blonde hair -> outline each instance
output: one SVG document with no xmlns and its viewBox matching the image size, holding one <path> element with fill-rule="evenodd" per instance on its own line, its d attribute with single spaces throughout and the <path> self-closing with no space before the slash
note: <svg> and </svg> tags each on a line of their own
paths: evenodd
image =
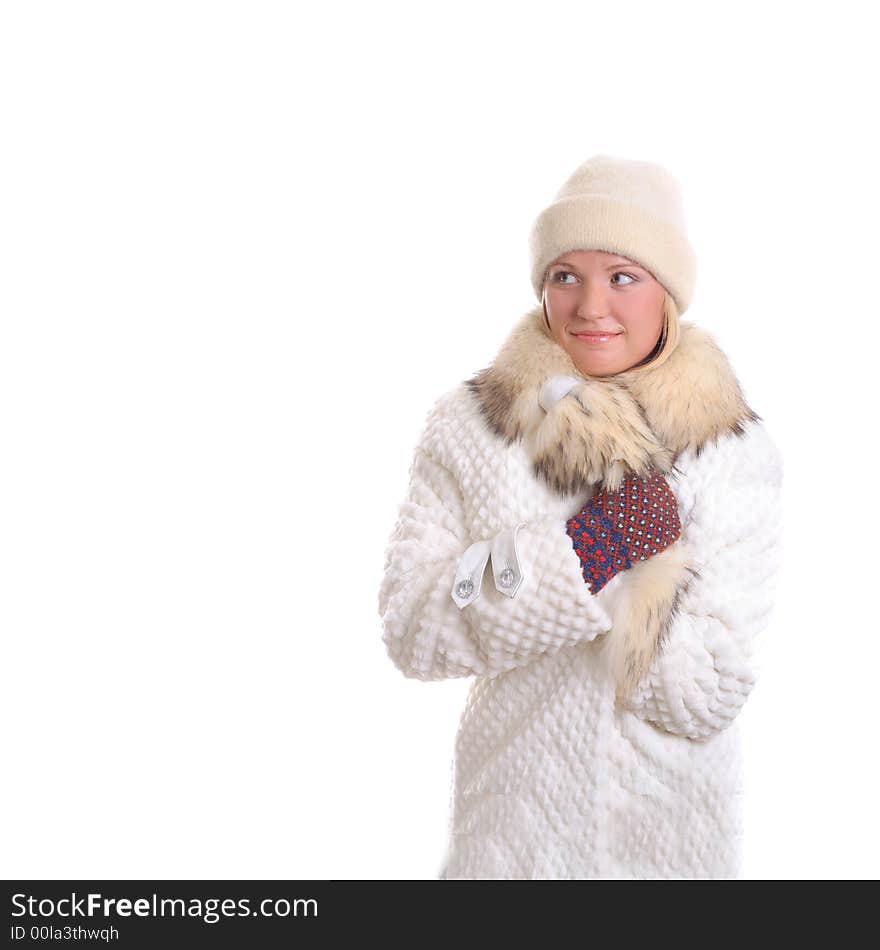
<svg viewBox="0 0 880 950">
<path fill-rule="evenodd" d="M 664 301 L 664 321 L 661 335 L 655 348 L 640 362 L 616 375 L 621 375 L 625 373 L 633 373 L 645 369 L 654 369 L 666 361 L 678 345 L 680 334 L 680 322 L 678 309 L 671 295 L 666 291 Z"/>
</svg>

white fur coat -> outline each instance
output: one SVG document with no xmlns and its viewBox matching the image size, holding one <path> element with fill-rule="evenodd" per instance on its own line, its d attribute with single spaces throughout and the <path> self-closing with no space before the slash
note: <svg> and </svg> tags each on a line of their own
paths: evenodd
<svg viewBox="0 0 880 950">
<path fill-rule="evenodd" d="M 685 321 L 674 356 L 655 371 L 602 381 L 581 376 L 539 325 L 540 307 L 521 320 L 490 367 L 444 394 L 430 411 L 414 455 L 409 487 L 387 549 L 379 599 L 384 641 L 392 661 L 405 675 L 425 680 L 474 677 L 456 737 L 448 850 L 438 871 L 445 878 L 545 878 L 737 877 L 741 866 L 743 773 L 736 717 L 757 679 L 757 643 L 771 616 L 782 547 L 780 509 L 783 462 L 760 417 L 748 407 L 725 357 L 706 332 Z M 679 503 L 683 536 L 665 552 L 614 577 L 597 595 L 591 594 L 565 526 L 601 484 L 614 485 L 624 471 L 642 471 L 650 464 L 663 471 Z M 477 593 L 464 606 L 451 595 L 466 552 L 505 537 L 517 526 L 515 548 L 519 581 L 512 597 L 488 568 Z M 548 405 L 545 384 L 562 379 Z"/>
</svg>

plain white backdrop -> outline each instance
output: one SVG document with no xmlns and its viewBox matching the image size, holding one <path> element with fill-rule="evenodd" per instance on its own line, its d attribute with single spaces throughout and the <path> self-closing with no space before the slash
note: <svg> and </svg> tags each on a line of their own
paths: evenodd
<svg viewBox="0 0 880 950">
<path fill-rule="evenodd" d="M 376 603 L 384 556 L 421 424 L 437 396 L 490 361 L 514 322 L 535 302 L 528 280 L 527 229 L 577 163 L 598 152 L 661 162 L 680 178 L 700 274 L 688 318 L 713 330 L 785 456 L 785 566 L 760 680 L 741 714 L 749 769 L 747 877 L 877 877 L 878 691 L 876 413 L 878 320 L 877 56 L 861 3 L 443 3 L 150 2 L 6 3 L 0 9 L 0 446 L 0 602 L 3 655 L 2 876 L 9 878 L 434 878 L 444 850 L 453 742 L 468 683 L 407 681 L 385 655 Z"/>
</svg>

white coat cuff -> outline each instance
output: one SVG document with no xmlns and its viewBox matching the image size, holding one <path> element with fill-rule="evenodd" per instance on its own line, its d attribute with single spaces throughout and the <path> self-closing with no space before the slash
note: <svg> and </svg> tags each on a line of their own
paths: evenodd
<svg viewBox="0 0 880 950">
<path fill-rule="evenodd" d="M 492 542 L 491 559 L 496 589 L 506 596 L 513 598 L 522 583 L 523 577 L 521 566 L 516 544 L 517 533 L 525 524 L 521 523 L 502 532 Z"/>
<path fill-rule="evenodd" d="M 480 595 L 483 573 L 491 551 L 491 542 L 487 540 L 481 540 L 471 545 L 463 554 L 458 564 L 451 592 L 452 597 L 460 610 L 475 600 Z"/>
</svg>

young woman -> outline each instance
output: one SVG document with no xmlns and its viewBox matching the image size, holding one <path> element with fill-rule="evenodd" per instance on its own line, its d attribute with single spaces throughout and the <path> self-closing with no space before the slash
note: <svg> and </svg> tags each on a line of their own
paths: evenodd
<svg viewBox="0 0 880 950">
<path fill-rule="evenodd" d="M 756 646 L 770 619 L 781 552 L 780 496 L 783 462 L 760 417 L 748 406 L 727 358 L 704 329 L 679 319 L 691 301 L 696 273 L 678 183 L 666 169 L 652 163 L 598 155 L 578 166 L 531 231 L 532 283 L 540 304 L 519 320 L 490 366 L 441 396 L 429 414 L 412 463 L 409 488 L 388 546 L 378 603 L 388 655 L 405 675 L 425 680 L 474 677 L 456 739 L 449 843 L 441 878 L 721 878 L 741 875 L 743 773 L 737 716 L 757 678 Z"/>
</svg>

